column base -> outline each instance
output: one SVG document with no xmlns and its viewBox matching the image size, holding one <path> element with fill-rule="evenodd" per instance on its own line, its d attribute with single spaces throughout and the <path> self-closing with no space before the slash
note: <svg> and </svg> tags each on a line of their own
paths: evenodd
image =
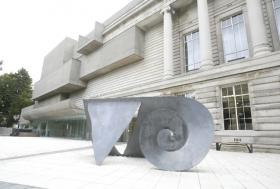
<svg viewBox="0 0 280 189">
<path fill-rule="evenodd" d="M 215 65 L 213 65 L 213 61 L 211 60 L 205 60 L 201 62 L 201 68 L 202 70 L 206 70 L 211 68 Z"/>
<path fill-rule="evenodd" d="M 272 51 L 270 46 L 267 44 L 260 44 L 262 45 L 258 45 L 254 47 L 254 57 L 257 57 L 266 55 L 270 53 L 272 52 L 270 51 Z"/>
<path fill-rule="evenodd" d="M 171 79 L 174 77 L 172 74 L 164 74 L 163 78 L 164 80 Z"/>
</svg>

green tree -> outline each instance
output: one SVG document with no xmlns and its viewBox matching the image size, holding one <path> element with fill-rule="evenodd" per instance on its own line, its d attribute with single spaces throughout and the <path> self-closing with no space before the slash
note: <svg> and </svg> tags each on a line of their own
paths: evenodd
<svg viewBox="0 0 280 189">
<path fill-rule="evenodd" d="M 14 117 L 16 115 L 20 115 L 21 111 L 21 109 L 32 104 L 32 89 L 31 84 L 32 86 L 32 80 L 27 71 L 23 68 L 18 71 L 19 72 L 6 74 L 0 76 L 0 126 L 4 126 L 11 127 L 13 124 L 18 122 L 18 120 L 15 120 Z"/>
</svg>

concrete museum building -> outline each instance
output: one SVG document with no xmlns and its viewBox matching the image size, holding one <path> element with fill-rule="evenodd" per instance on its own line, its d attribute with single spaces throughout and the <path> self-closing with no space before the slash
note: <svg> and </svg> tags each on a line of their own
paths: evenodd
<svg viewBox="0 0 280 189">
<path fill-rule="evenodd" d="M 79 36 L 78 41 L 66 38 L 45 56 L 41 79 L 35 83 L 33 97 L 35 104 L 22 110 L 22 117 L 30 121 L 34 128 L 38 128 L 42 136 L 48 136 L 78 138 L 89 138 L 89 130 L 86 126 L 85 115 L 83 107 L 83 99 L 92 98 L 99 98 L 161 96 L 183 95 L 197 100 L 206 106 L 212 114 L 215 124 L 215 140 L 228 142 L 241 140 L 253 143 L 255 148 L 272 149 L 280 149 L 280 28 L 280 0 L 134 0 L 103 23 L 96 22 L 93 30 L 86 36 Z M 123 135 L 129 135 L 132 127 Z"/>
</svg>

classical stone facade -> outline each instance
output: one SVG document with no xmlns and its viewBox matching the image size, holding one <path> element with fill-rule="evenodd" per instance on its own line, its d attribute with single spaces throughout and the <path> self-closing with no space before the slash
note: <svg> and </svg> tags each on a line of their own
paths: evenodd
<svg viewBox="0 0 280 189">
<path fill-rule="evenodd" d="M 82 100 L 86 98 L 103 98 L 145 96 L 183 95 L 194 98 L 205 105 L 209 110 L 214 118 L 216 134 L 216 141 L 229 142 L 241 140 L 245 143 L 252 143 L 256 148 L 279 149 L 280 138 L 280 45 L 278 27 L 280 17 L 278 11 L 279 0 L 134 0 L 103 23 L 95 23 L 95 29 L 86 36 L 80 36 L 78 41 L 67 38 L 45 57 L 41 79 L 35 85 L 33 97 L 35 101 L 35 105 L 23 109 L 22 116 L 35 126 L 44 130 L 43 135 L 77 137 L 87 137 L 88 130 L 85 126 L 85 119 Z"/>
</svg>

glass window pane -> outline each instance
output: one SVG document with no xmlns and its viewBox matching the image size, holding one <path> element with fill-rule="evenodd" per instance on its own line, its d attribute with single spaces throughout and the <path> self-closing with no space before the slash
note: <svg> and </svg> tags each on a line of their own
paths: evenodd
<svg viewBox="0 0 280 189">
<path fill-rule="evenodd" d="M 237 53 L 238 52 L 243 51 L 248 49 L 247 38 L 245 27 L 243 20 L 243 17 L 240 18 L 242 19 L 239 24 L 234 25 L 234 33 L 235 37 L 234 35 L 236 46 Z M 241 58 L 241 56 L 237 57 L 240 58 Z M 243 54 L 238 54 L 241 55 Z"/>
<path fill-rule="evenodd" d="M 194 55 L 194 63 L 198 65 L 200 64 L 198 64 L 200 61 L 199 46 L 199 42 L 198 39 L 197 39 L 193 41 Z M 199 67 L 196 66 L 195 68 L 197 69 Z"/>
<path fill-rule="evenodd" d="M 245 106 L 250 106 L 249 96 L 248 95 L 244 95 L 243 98 L 244 107 Z"/>
<path fill-rule="evenodd" d="M 236 95 L 240 95 L 241 93 L 241 85 L 235 85 L 235 93 Z"/>
<path fill-rule="evenodd" d="M 192 71 L 190 70 L 198 69 L 200 66 L 200 57 L 199 40 L 199 36 L 197 31 L 186 36 L 187 40 L 185 47 L 185 56 L 187 60 L 186 63 L 187 71 Z"/>
<path fill-rule="evenodd" d="M 229 107 L 228 102 L 228 98 L 224 98 L 222 99 L 223 101 L 223 108 L 228 108 Z"/>
<path fill-rule="evenodd" d="M 190 43 L 189 41 L 187 45 L 188 49 L 187 47 L 188 51 L 188 62 L 189 64 L 193 64 L 193 50 L 194 50 L 193 46 L 193 42 L 191 40 Z"/>
<path fill-rule="evenodd" d="M 234 88 L 230 87 L 228 89 L 228 95 L 233 95 L 233 89 Z"/>
<path fill-rule="evenodd" d="M 234 39 L 233 29 L 230 27 L 228 28 L 223 29 L 222 33 L 223 35 L 223 40 L 224 54 L 227 55 L 231 54 L 235 52 L 236 52 L 235 44 Z"/>
<path fill-rule="evenodd" d="M 192 32 L 193 38 L 194 39 L 198 39 L 199 35 L 198 37 L 198 32 L 194 32 L 193 34 Z"/>
<path fill-rule="evenodd" d="M 242 87 L 242 94 L 248 94 L 248 85 L 247 84 L 243 84 Z"/>
<path fill-rule="evenodd" d="M 237 114 L 239 118 L 244 118 L 244 112 L 242 106 L 241 108 L 237 108 Z"/>
<path fill-rule="evenodd" d="M 239 23 L 239 16 L 241 15 L 235 15 L 237 16 L 233 16 L 232 19 L 233 24 L 235 24 Z"/>
<path fill-rule="evenodd" d="M 245 119 L 239 119 L 239 129 L 241 130 L 245 130 L 246 129 L 245 124 Z"/>
<path fill-rule="evenodd" d="M 244 108 L 245 118 L 251 118 L 251 111 L 249 107 L 246 107 Z"/>
<path fill-rule="evenodd" d="M 242 50 L 248 50 L 247 35 L 244 22 L 243 22 L 239 24 L 239 36 L 241 41 L 241 45 L 239 50 L 241 51 Z"/>
<path fill-rule="evenodd" d="M 224 120 L 224 124 L 225 130 L 230 130 L 230 120 L 228 119 L 229 120 Z"/>
<path fill-rule="evenodd" d="M 221 24 L 222 29 L 226 27 L 227 25 L 226 19 L 225 21 L 222 21 Z"/>
<path fill-rule="evenodd" d="M 235 108 L 231 108 L 230 111 L 230 118 L 236 119 L 236 115 Z"/>
<path fill-rule="evenodd" d="M 191 41 L 192 39 L 192 35 L 187 35 L 186 37 L 187 41 Z"/>
<path fill-rule="evenodd" d="M 229 116 L 229 109 L 225 109 L 223 110 L 224 114 L 223 112 L 224 118 L 225 119 L 231 118 Z"/>
<path fill-rule="evenodd" d="M 227 88 L 222 88 L 222 96 L 227 96 Z"/>
<path fill-rule="evenodd" d="M 241 38 L 241 33 L 239 24 L 237 25 L 235 25 L 234 28 L 234 36 L 236 48 L 236 52 L 238 52 L 244 50 L 243 47 L 243 42 Z M 239 58 L 241 57 L 236 57 Z"/>
<path fill-rule="evenodd" d="M 231 119 L 231 130 L 237 130 L 237 126 L 236 119 Z"/>
<path fill-rule="evenodd" d="M 236 106 L 239 107 L 243 107 L 242 96 L 237 96 L 236 99 Z"/>
<path fill-rule="evenodd" d="M 234 97 L 230 97 L 228 98 L 229 100 L 229 107 L 235 107 L 235 104 Z"/>
<path fill-rule="evenodd" d="M 223 21 L 222 22 L 222 28 L 224 28 L 228 27 L 232 25 L 231 22 L 231 18 L 227 19 Z"/>
</svg>

